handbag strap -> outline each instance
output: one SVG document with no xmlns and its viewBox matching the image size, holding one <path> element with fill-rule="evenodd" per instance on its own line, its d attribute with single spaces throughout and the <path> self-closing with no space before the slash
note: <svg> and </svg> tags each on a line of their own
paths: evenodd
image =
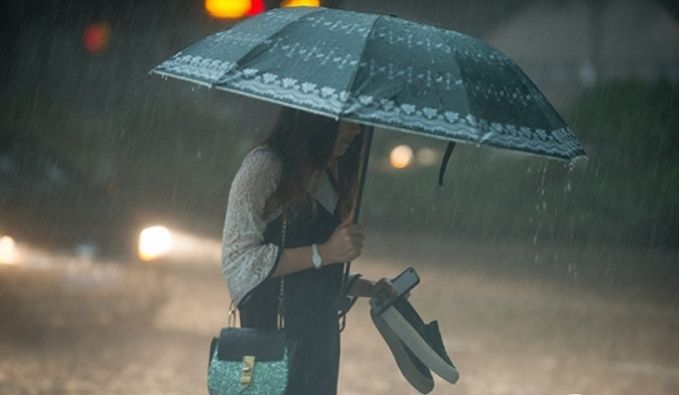
<svg viewBox="0 0 679 395">
<path fill-rule="evenodd" d="M 283 329 L 285 321 L 284 302 L 285 282 L 284 283 L 285 276 L 280 276 L 279 294 L 278 298 L 277 317 L 277 325 L 278 329 Z M 287 218 L 284 213 L 282 217 L 281 232 L 281 243 L 280 241 L 281 255 L 285 248 L 286 235 L 287 225 Z"/>
<path fill-rule="evenodd" d="M 278 300 L 277 311 L 277 327 L 281 330 L 284 326 L 285 319 L 284 308 L 284 288 L 285 284 L 284 280 L 285 276 L 280 276 L 280 280 Z M 283 214 L 281 224 L 281 240 L 279 246 L 284 251 L 285 247 L 287 224 L 287 218 L 285 214 Z M 229 308 L 228 321 L 228 326 L 234 328 L 236 321 L 236 309 L 233 300 L 231 300 Z"/>
</svg>

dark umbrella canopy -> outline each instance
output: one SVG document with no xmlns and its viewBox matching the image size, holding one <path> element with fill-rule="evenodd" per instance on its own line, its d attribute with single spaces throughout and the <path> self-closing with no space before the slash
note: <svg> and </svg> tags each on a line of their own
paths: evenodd
<svg viewBox="0 0 679 395">
<path fill-rule="evenodd" d="M 463 34 L 393 17 L 321 8 L 301 8 L 275 9 L 212 35 L 189 47 L 153 69 L 153 73 L 185 80 L 340 119 L 453 141 L 483 144 L 562 159 L 570 159 L 584 155 L 583 149 L 564 121 L 530 80 L 515 64 L 500 52 L 481 41 Z"/>
</svg>

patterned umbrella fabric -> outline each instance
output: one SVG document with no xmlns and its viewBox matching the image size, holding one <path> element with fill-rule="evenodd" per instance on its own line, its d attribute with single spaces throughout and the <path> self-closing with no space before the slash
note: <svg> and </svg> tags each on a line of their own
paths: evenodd
<svg viewBox="0 0 679 395">
<path fill-rule="evenodd" d="M 182 79 L 335 118 L 457 142 L 482 144 L 567 160 L 585 155 L 584 150 L 561 117 L 521 69 L 498 50 L 467 35 L 393 17 L 322 8 L 300 8 L 274 9 L 210 36 L 187 48 L 154 68 L 151 73 Z"/>
</svg>

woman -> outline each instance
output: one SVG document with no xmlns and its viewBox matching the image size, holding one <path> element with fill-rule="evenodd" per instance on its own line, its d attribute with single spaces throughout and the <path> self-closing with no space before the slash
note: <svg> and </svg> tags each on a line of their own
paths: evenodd
<svg viewBox="0 0 679 395">
<path fill-rule="evenodd" d="M 353 273 L 342 287 L 343 263 L 356 259 L 361 253 L 365 236 L 360 226 L 352 224 L 362 139 L 355 137 L 362 131 L 359 125 L 341 122 L 291 109 L 284 109 L 270 135 L 247 154 L 231 185 L 224 228 L 222 267 L 232 298 L 239 308 L 241 327 L 275 328 L 280 276 L 284 276 L 284 305 L 286 333 L 295 346 L 289 356 L 288 394 L 336 394 L 340 347 L 337 303 L 340 296 L 370 297 L 383 290 L 389 293 L 396 292 L 386 277 L 374 282 Z M 285 248 L 278 248 L 283 212 L 287 221 Z"/>
</svg>

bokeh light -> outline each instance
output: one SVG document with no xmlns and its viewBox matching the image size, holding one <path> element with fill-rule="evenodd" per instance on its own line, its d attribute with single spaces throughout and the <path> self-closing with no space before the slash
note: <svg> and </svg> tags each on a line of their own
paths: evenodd
<svg viewBox="0 0 679 395">
<path fill-rule="evenodd" d="M 146 228 L 142 230 L 139 237 L 138 254 L 139 258 L 145 261 L 151 261 L 166 256 L 172 247 L 172 236 L 169 230 L 163 226 L 157 225 Z"/>
<path fill-rule="evenodd" d="M 90 53 L 98 53 L 104 51 L 107 47 L 109 43 L 111 34 L 111 29 L 109 23 L 104 22 L 90 24 L 86 27 L 83 36 L 83 45 L 86 51 Z"/>
<path fill-rule="evenodd" d="M 254 16 L 258 14 L 263 13 L 265 10 L 264 0 L 252 0 L 250 8 L 247 13 L 248 16 Z"/>
<path fill-rule="evenodd" d="M 426 166 L 431 166 L 437 163 L 438 159 L 437 151 L 429 147 L 425 147 L 418 150 L 416 156 L 417 161 L 419 165 Z"/>
<path fill-rule="evenodd" d="M 0 264 L 13 264 L 17 262 L 17 250 L 15 241 L 11 237 L 7 236 L 2 236 L 0 239 Z"/>
<path fill-rule="evenodd" d="M 211 16 L 216 18 L 231 19 L 241 18 L 247 16 L 253 5 L 251 0 L 205 0 L 204 5 L 205 9 Z"/>
<path fill-rule="evenodd" d="M 282 3 L 283 8 L 284 7 L 316 7 L 320 6 L 320 0 L 287 0 Z"/>
<path fill-rule="evenodd" d="M 389 158 L 391 166 L 397 169 L 403 169 L 407 167 L 411 164 L 413 157 L 413 151 L 411 147 L 405 144 L 403 145 L 399 145 L 393 148 L 390 154 Z"/>
</svg>

